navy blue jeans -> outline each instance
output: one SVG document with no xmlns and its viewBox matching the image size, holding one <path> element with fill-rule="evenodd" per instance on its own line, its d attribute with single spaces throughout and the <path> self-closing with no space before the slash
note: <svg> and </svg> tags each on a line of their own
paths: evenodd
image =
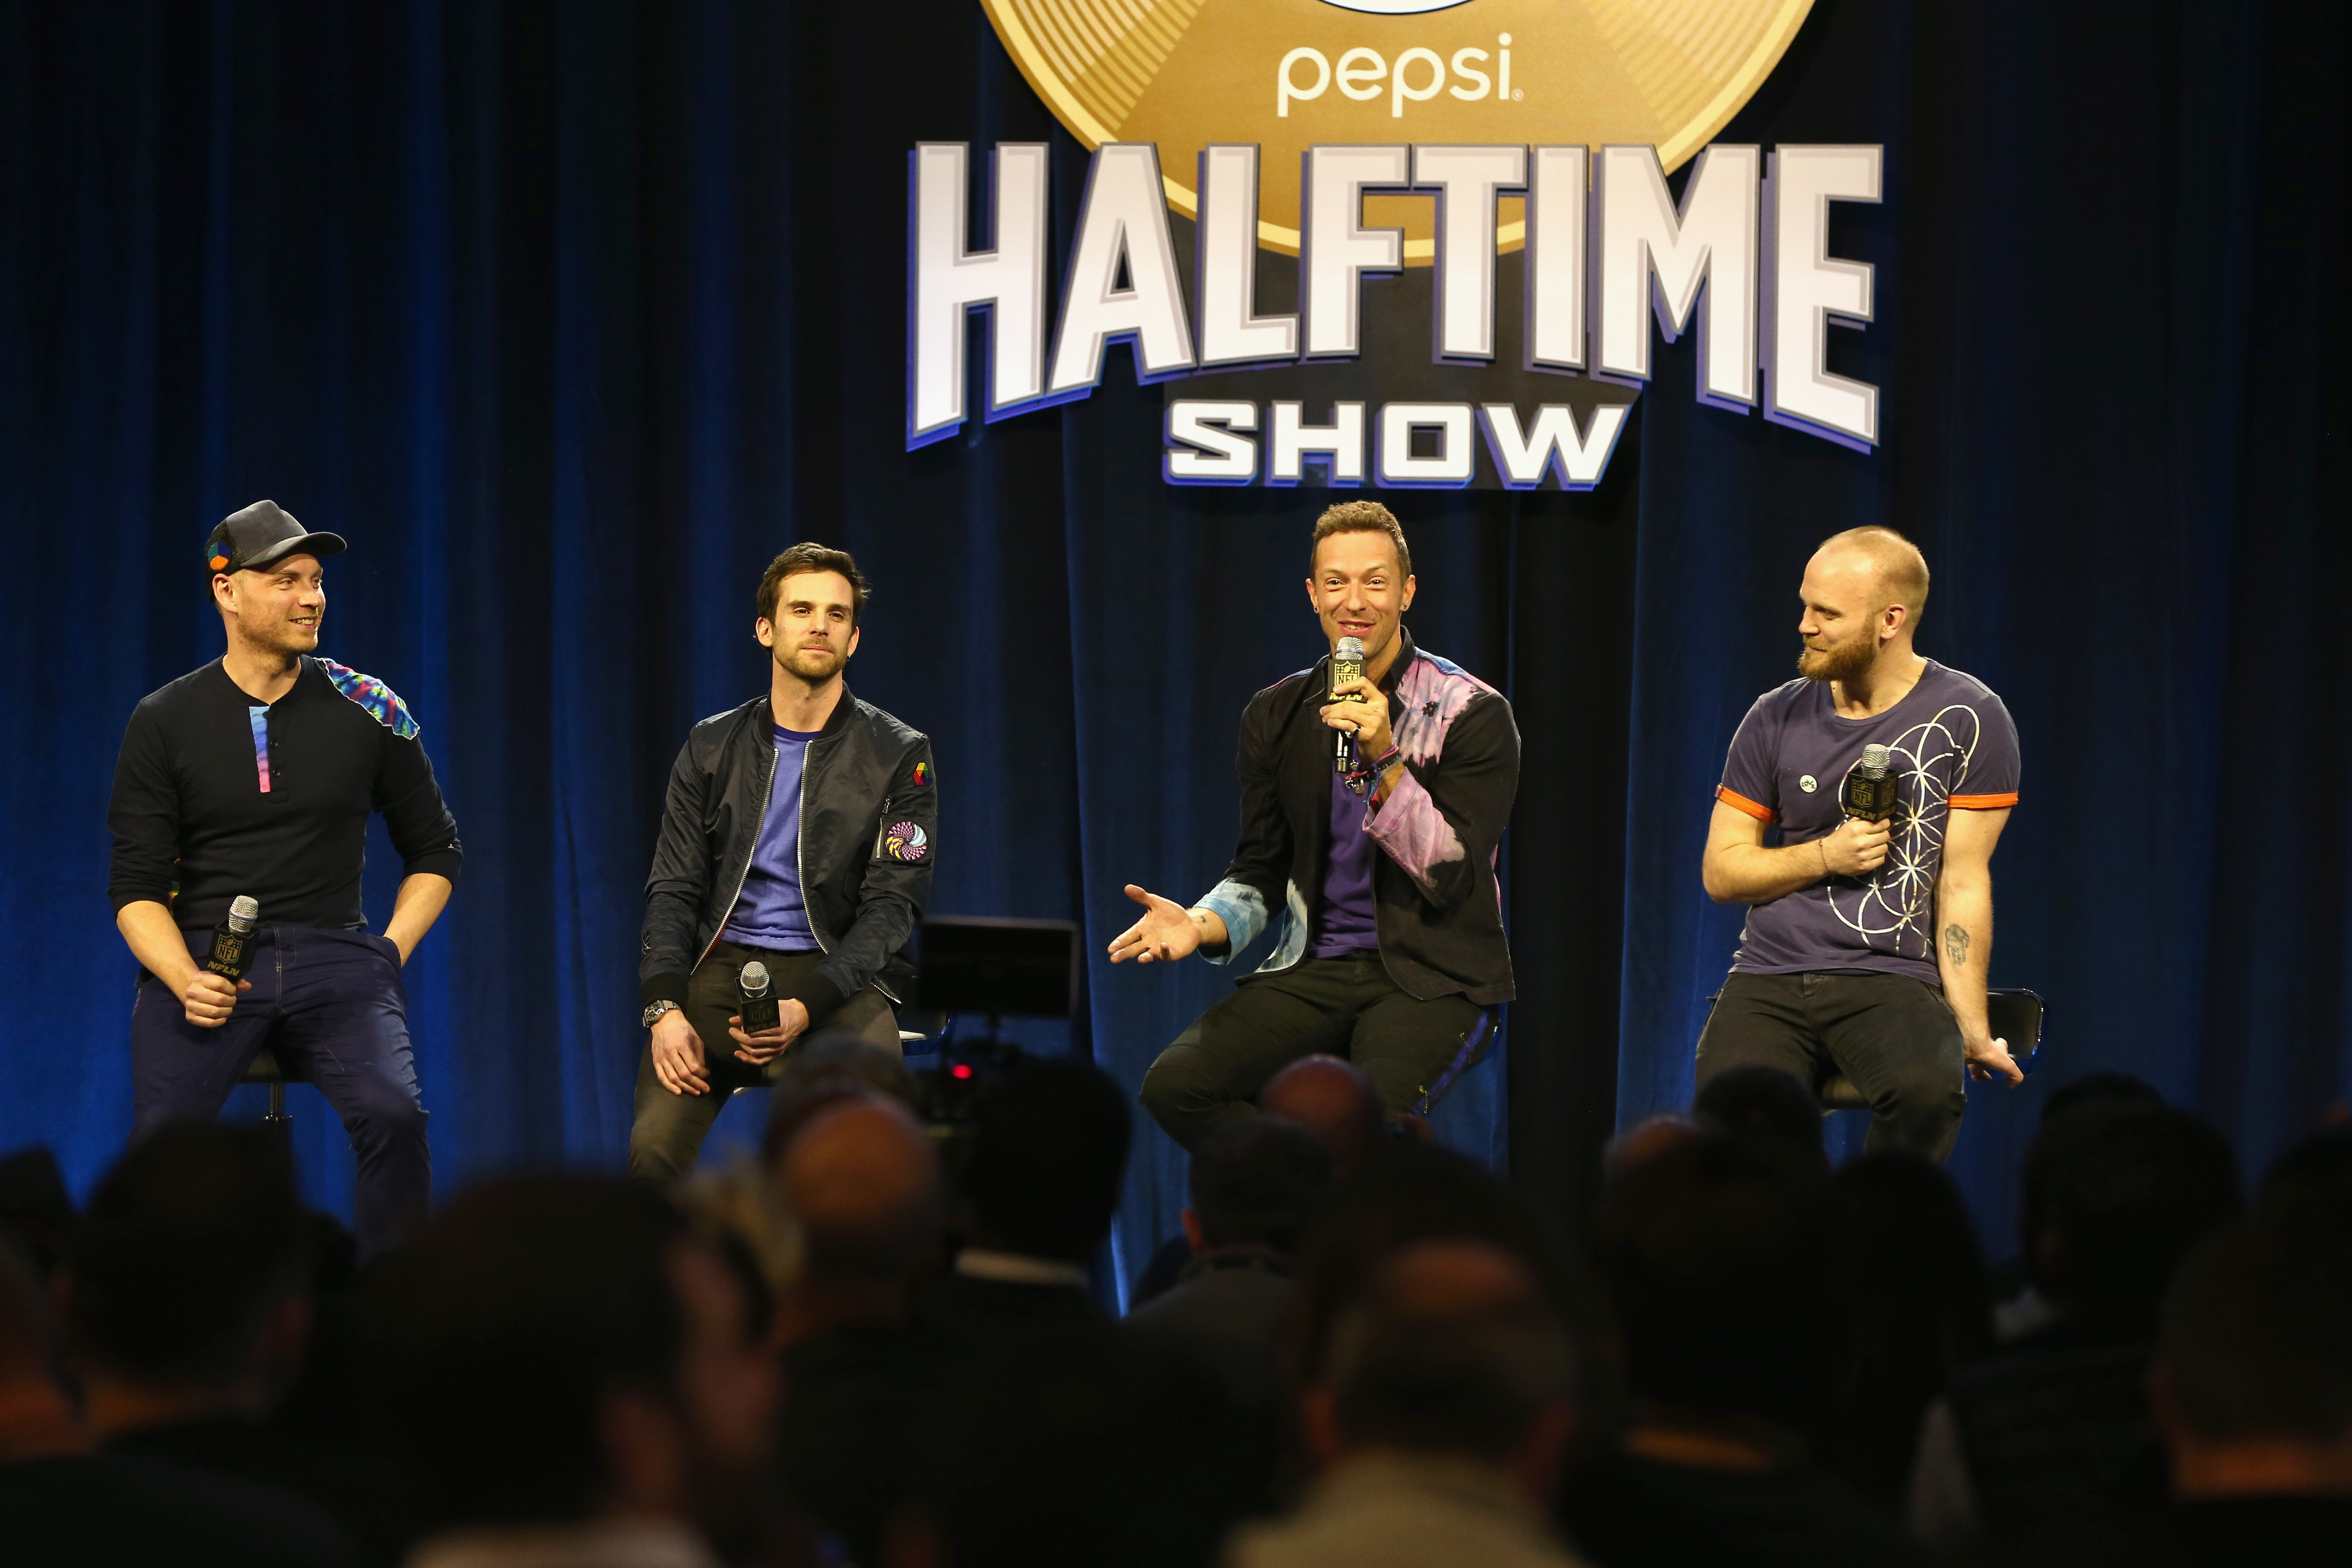
<svg viewBox="0 0 2352 1568">
<path fill-rule="evenodd" d="M 209 1029 L 188 1023 L 180 998 L 144 970 L 138 980 L 131 1030 L 135 1142 L 166 1123 L 215 1119 L 257 1049 L 267 1044 L 291 1072 L 297 1062 L 341 1119 L 357 1159 L 355 1228 L 363 1257 L 391 1245 L 429 1206 L 431 1174 L 426 1127 L 405 1021 L 405 995 L 397 950 L 388 939 L 364 931 L 264 923 L 257 933 L 246 991 L 226 1023 Z M 210 952 L 211 931 L 183 932 L 194 957 Z"/>
</svg>

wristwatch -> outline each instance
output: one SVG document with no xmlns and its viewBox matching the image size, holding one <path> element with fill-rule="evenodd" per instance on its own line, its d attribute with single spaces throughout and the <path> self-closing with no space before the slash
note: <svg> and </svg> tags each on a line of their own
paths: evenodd
<svg viewBox="0 0 2352 1568">
<path fill-rule="evenodd" d="M 658 999 L 646 1005 L 641 1016 L 641 1026 L 651 1029 L 662 1015 L 668 1011 L 680 1009 L 680 1004 L 669 999 Z"/>
</svg>

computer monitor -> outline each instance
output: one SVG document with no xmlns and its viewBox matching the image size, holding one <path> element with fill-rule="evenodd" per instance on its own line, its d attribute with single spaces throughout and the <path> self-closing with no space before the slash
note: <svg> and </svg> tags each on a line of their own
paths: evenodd
<svg viewBox="0 0 2352 1568">
<path fill-rule="evenodd" d="M 924 919 L 919 931 L 918 989 L 921 1006 L 940 1014 L 1062 1018 L 1076 1012 L 1079 931 L 1073 921 L 942 916 Z"/>
</svg>

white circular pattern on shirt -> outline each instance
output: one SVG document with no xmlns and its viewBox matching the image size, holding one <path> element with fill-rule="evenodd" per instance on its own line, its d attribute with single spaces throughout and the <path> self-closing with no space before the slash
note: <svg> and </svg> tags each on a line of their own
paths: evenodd
<svg viewBox="0 0 2352 1568">
<path fill-rule="evenodd" d="M 1980 734 L 1980 723 L 1974 709 L 1956 703 L 1901 734 L 1889 747 L 1900 769 L 1897 802 L 1887 861 L 1867 884 L 1847 887 L 1832 884 L 1828 891 L 1831 908 L 1849 928 L 1867 937 L 1893 937 L 1896 952 L 1906 952 L 1914 937 L 1924 952 L 1909 955 L 1933 957 L 1933 943 L 1918 925 L 1931 911 L 1949 797 L 1963 781 Z"/>
</svg>

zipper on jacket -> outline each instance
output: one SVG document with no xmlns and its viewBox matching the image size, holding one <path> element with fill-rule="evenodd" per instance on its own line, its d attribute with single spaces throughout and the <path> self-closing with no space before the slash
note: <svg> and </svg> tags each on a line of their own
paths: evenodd
<svg viewBox="0 0 2352 1568">
<path fill-rule="evenodd" d="M 806 879 L 804 862 L 804 845 L 806 830 L 806 790 L 810 760 L 804 755 L 799 784 L 799 829 L 795 840 L 795 868 L 803 905 L 804 920 L 821 952 L 829 955 L 830 947 L 817 929 Z M 811 742 L 810 751 L 814 751 L 815 742 Z"/>
<path fill-rule="evenodd" d="M 726 912 L 718 923 L 711 937 L 693 966 L 698 968 L 715 948 L 721 937 L 740 897 L 742 886 L 747 879 L 751 863 L 755 857 L 760 834 L 764 828 L 765 816 L 772 784 L 774 760 L 774 744 L 772 736 L 762 764 L 763 783 L 759 818 L 755 824 L 751 845 L 745 855 L 743 867 L 728 902 Z M 803 899 L 805 907 L 805 892 L 803 889 Z"/>
</svg>

